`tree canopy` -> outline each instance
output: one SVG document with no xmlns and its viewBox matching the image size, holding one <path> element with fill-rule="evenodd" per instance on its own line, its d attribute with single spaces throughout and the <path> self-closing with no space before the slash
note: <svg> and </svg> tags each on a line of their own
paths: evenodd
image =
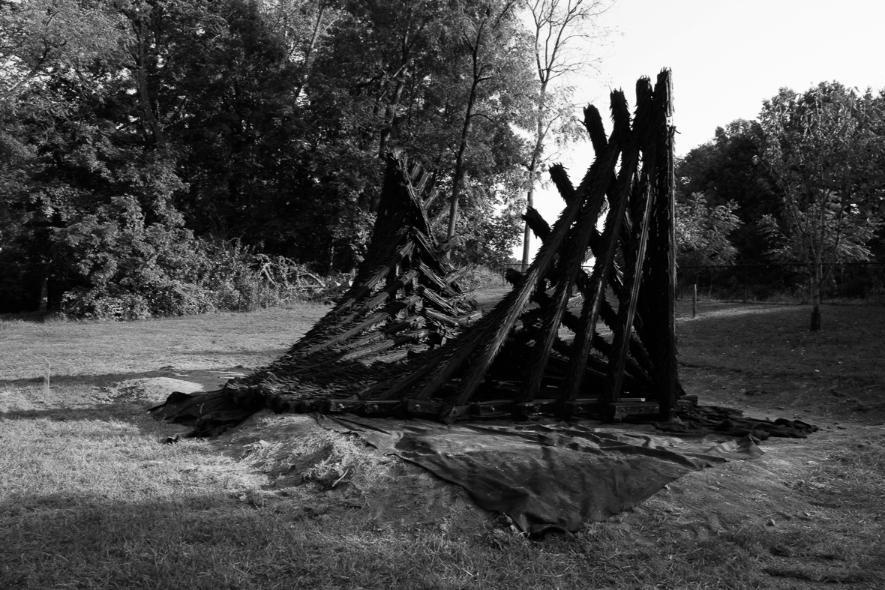
<svg viewBox="0 0 885 590">
<path fill-rule="evenodd" d="M 882 248 L 885 205 L 885 96 L 848 88 L 836 82 L 822 83 L 802 93 L 785 88 L 763 104 L 758 121 L 738 120 L 716 130 L 715 139 L 690 151 L 677 165 L 677 176 L 683 215 L 680 222 L 683 263 L 697 264 L 698 252 L 709 252 L 701 239 L 699 249 L 687 237 L 703 235 L 694 230 L 700 225 L 714 231 L 720 245 L 725 238 L 736 250 L 735 263 L 789 262 L 804 265 L 816 311 L 815 326 L 819 325 L 820 292 L 835 263 L 872 260 Z M 742 223 L 724 224 L 721 207 L 727 207 Z M 711 251 L 729 251 L 718 246 Z"/>
<path fill-rule="evenodd" d="M 274 0 L 258 3 L 241 0 L 126 0 L 112 3 L 83 0 L 26 0 L 0 3 L 0 160 L 0 276 L 0 310 L 28 309 L 40 298 L 58 304 L 63 294 L 93 298 L 133 289 L 161 290 L 199 266 L 197 259 L 217 242 L 235 240 L 269 254 L 285 256 L 322 272 L 351 270 L 361 258 L 373 224 L 385 152 L 403 150 L 424 164 L 443 198 L 435 199 L 431 212 L 440 231 L 453 219 L 454 255 L 465 262 L 501 261 L 519 240 L 525 173 L 531 150 L 519 130 L 527 128 L 537 93 L 531 37 L 519 14 L 523 4 L 506 0 Z M 186 264 L 171 252 L 192 252 L 194 259 Z M 460 211 L 457 217 L 446 216 L 453 202 Z M 153 268 L 147 277 L 138 268 Z"/>
<path fill-rule="evenodd" d="M 784 88 L 779 94 L 764 103 L 759 119 L 767 140 L 762 158 L 771 171 L 783 193 L 780 219 L 766 215 L 761 222 L 772 244 L 771 254 L 782 259 L 799 261 L 806 265 L 812 278 L 812 296 L 814 308 L 811 325 L 813 330 L 820 328 L 820 290 L 835 262 L 868 260 L 872 257 L 869 245 L 882 221 L 877 214 L 884 195 L 882 166 L 885 162 L 884 107 L 870 92 L 860 94 L 837 83 L 823 83 L 801 94 Z"/>
</svg>

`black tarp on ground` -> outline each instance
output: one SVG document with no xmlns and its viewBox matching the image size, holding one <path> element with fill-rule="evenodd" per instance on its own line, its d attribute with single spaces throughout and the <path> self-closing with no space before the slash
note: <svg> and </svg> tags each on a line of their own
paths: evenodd
<svg viewBox="0 0 885 590">
<path fill-rule="evenodd" d="M 342 433 L 354 433 L 381 451 L 422 466 L 441 478 L 464 487 L 481 507 L 506 514 L 526 533 L 537 535 L 553 530 L 577 531 L 584 522 L 599 521 L 634 507 L 680 476 L 734 459 L 752 459 L 763 454 L 751 436 L 739 440 L 721 435 L 709 435 L 691 440 L 634 432 L 592 428 L 581 424 L 550 423 L 500 424 L 460 424 L 449 426 L 422 420 L 371 419 L 349 415 L 315 415 L 320 425 Z"/>
<path fill-rule="evenodd" d="M 714 433 L 740 437 L 751 435 L 760 440 L 765 440 L 770 437 L 793 438 L 804 438 L 820 429 L 816 426 L 799 420 L 779 418 L 774 421 L 744 417 L 742 410 L 718 406 L 692 405 L 679 408 L 676 414 L 677 419 L 667 423 L 655 423 L 656 429 L 677 435 Z M 628 421 L 642 423 L 643 420 L 628 416 Z"/>
</svg>

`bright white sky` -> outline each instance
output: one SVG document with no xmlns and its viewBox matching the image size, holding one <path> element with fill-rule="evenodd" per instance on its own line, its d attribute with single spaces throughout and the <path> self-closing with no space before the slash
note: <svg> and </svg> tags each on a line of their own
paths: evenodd
<svg viewBox="0 0 885 590">
<path fill-rule="evenodd" d="M 603 19 L 605 24 L 619 30 L 603 53 L 607 56 L 602 66 L 606 81 L 588 82 L 585 101 L 594 103 L 604 114 L 607 110 L 609 88 L 624 88 L 629 101 L 633 101 L 635 82 L 643 74 L 653 79 L 664 66 L 673 71 L 677 155 L 682 156 L 696 146 L 712 139 L 716 128 L 739 118 L 756 119 L 764 100 L 773 97 L 782 86 L 802 91 L 824 81 L 837 81 L 849 87 L 885 89 L 885 0 L 619 0 Z M 576 183 L 591 162 L 592 151 L 587 143 L 564 153 L 562 159 Z M 536 196 L 536 207 L 552 225 L 562 208 L 562 202 L 551 188 Z M 513 253 L 521 259 L 521 247 Z M 533 251 L 538 246 L 532 237 Z"/>
</svg>

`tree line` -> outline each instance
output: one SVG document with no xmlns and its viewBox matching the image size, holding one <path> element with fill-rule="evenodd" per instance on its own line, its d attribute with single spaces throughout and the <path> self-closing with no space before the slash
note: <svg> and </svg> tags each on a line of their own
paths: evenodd
<svg viewBox="0 0 885 590">
<path fill-rule="evenodd" d="M 604 36 L 597 19 L 611 3 L 607 0 L 0 0 L 0 312 L 60 308 L 74 315 L 132 317 L 241 307 L 257 276 L 269 284 L 285 284 L 288 270 L 327 274 L 350 271 L 362 259 L 378 204 L 382 156 L 400 149 L 429 169 L 439 194 L 430 213 L 458 262 L 484 264 L 504 261 L 522 238 L 527 262 L 529 234 L 521 218 L 558 144 L 581 136 L 569 74 L 597 66 L 585 43 Z M 882 255 L 884 95 L 854 90 L 832 82 L 800 92 L 784 89 L 764 103 L 757 121 L 735 121 L 717 130 L 713 140 L 690 151 L 677 165 L 679 265 L 803 262 L 819 293 L 830 262 L 870 260 Z"/>
<path fill-rule="evenodd" d="M 479 263 L 503 259 L 520 240 L 526 199 L 550 154 L 548 134 L 566 138 L 575 130 L 570 86 L 553 81 L 589 60 L 565 50 L 595 34 L 595 20 L 609 0 L 11 0 L 0 0 L 0 312 L 61 306 L 80 315 L 100 316 L 108 306 L 129 317 L 223 306 L 213 294 L 256 255 L 282 256 L 322 274 L 351 270 L 362 259 L 379 199 L 381 159 L 387 151 L 402 150 L 428 167 L 439 195 L 430 214 L 459 261 Z"/>
<path fill-rule="evenodd" d="M 800 93 L 785 87 L 763 104 L 757 120 L 738 120 L 717 129 L 713 140 L 691 150 L 676 166 L 679 205 L 677 230 L 682 266 L 743 264 L 752 265 L 776 262 L 801 264 L 810 287 L 813 309 L 811 329 L 820 329 L 820 295 L 835 263 L 881 260 L 885 252 L 885 92 L 860 91 L 827 81 Z"/>
</svg>

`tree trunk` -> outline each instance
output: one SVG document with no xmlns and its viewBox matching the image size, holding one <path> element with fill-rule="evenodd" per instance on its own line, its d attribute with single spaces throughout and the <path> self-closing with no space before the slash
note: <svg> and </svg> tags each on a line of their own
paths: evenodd
<svg viewBox="0 0 885 590">
<path fill-rule="evenodd" d="M 523 256 L 522 257 L 521 271 L 525 272 L 529 265 L 531 231 L 527 221 L 524 228 Z M 527 195 L 527 210 L 533 207 L 533 201 L 534 183 L 533 180 L 529 187 Z M 531 178 L 534 178 L 534 160 L 530 172 Z"/>
<path fill-rule="evenodd" d="M 40 297 L 37 311 L 40 313 L 45 313 L 48 309 L 48 285 L 50 274 L 51 262 L 46 264 L 44 270 L 41 282 Z"/>
<path fill-rule="evenodd" d="M 475 76 L 469 97 L 462 130 L 458 152 L 456 158 L 450 207 L 450 211 L 447 235 L 447 240 L 451 240 L 454 236 L 458 215 L 458 210 L 459 200 L 462 188 L 464 172 L 464 156 L 467 147 L 469 134 L 473 113 L 473 109 L 476 98 L 477 88 L 481 80 Z M 446 254 L 447 258 L 450 256 L 451 250 L 449 249 Z"/>
<path fill-rule="evenodd" d="M 301 75 L 297 86 L 295 90 L 293 101 L 297 102 L 305 85 L 309 77 L 311 65 L 311 60 L 312 54 L 317 42 L 322 21 L 326 8 L 324 4 L 319 7 L 319 11 L 314 26 L 311 39 L 305 52 L 303 67 Z"/>
<path fill-rule="evenodd" d="M 546 97 L 547 81 L 542 81 L 539 93 L 539 98 L 537 124 L 535 139 L 535 143 L 529 167 L 529 186 L 527 194 L 527 208 L 533 207 L 533 197 L 537 170 L 540 163 L 545 133 L 544 125 L 545 121 Z M 523 255 L 522 260 L 522 271 L 525 272 L 529 265 L 531 232 L 527 222 L 524 229 Z"/>
<path fill-rule="evenodd" d="M 810 328 L 811 331 L 819 331 L 821 328 L 820 291 L 821 283 L 821 264 L 817 261 L 814 263 L 812 285 L 811 283 L 812 312 Z"/>
<path fill-rule="evenodd" d="M 136 79 L 138 86 L 138 94 L 146 124 L 150 130 L 154 140 L 157 149 L 160 154 L 166 156 L 166 142 L 164 133 L 161 125 L 154 113 L 149 93 L 147 73 L 146 69 L 145 30 L 143 20 L 139 19 L 138 24 L 138 32 L 137 36 L 138 50 L 136 75 Z"/>
<path fill-rule="evenodd" d="M 453 180 L 453 184 L 447 233 L 447 240 L 451 240 L 454 236 L 458 215 L 459 202 L 463 181 L 464 172 L 463 167 L 463 160 L 467 145 L 467 136 L 470 124 L 469 111 L 473 105 L 469 105 L 468 110 L 468 118 L 466 118 L 458 153 L 456 158 L 456 162 Z M 447 250 L 446 256 L 450 256 L 451 250 Z"/>
<path fill-rule="evenodd" d="M 386 108 L 384 126 L 380 132 L 378 157 L 383 159 L 387 149 L 387 143 L 393 129 L 393 125 L 396 119 L 396 110 L 399 105 L 405 84 L 404 77 L 400 77 L 397 81 L 393 96 Z"/>
</svg>

